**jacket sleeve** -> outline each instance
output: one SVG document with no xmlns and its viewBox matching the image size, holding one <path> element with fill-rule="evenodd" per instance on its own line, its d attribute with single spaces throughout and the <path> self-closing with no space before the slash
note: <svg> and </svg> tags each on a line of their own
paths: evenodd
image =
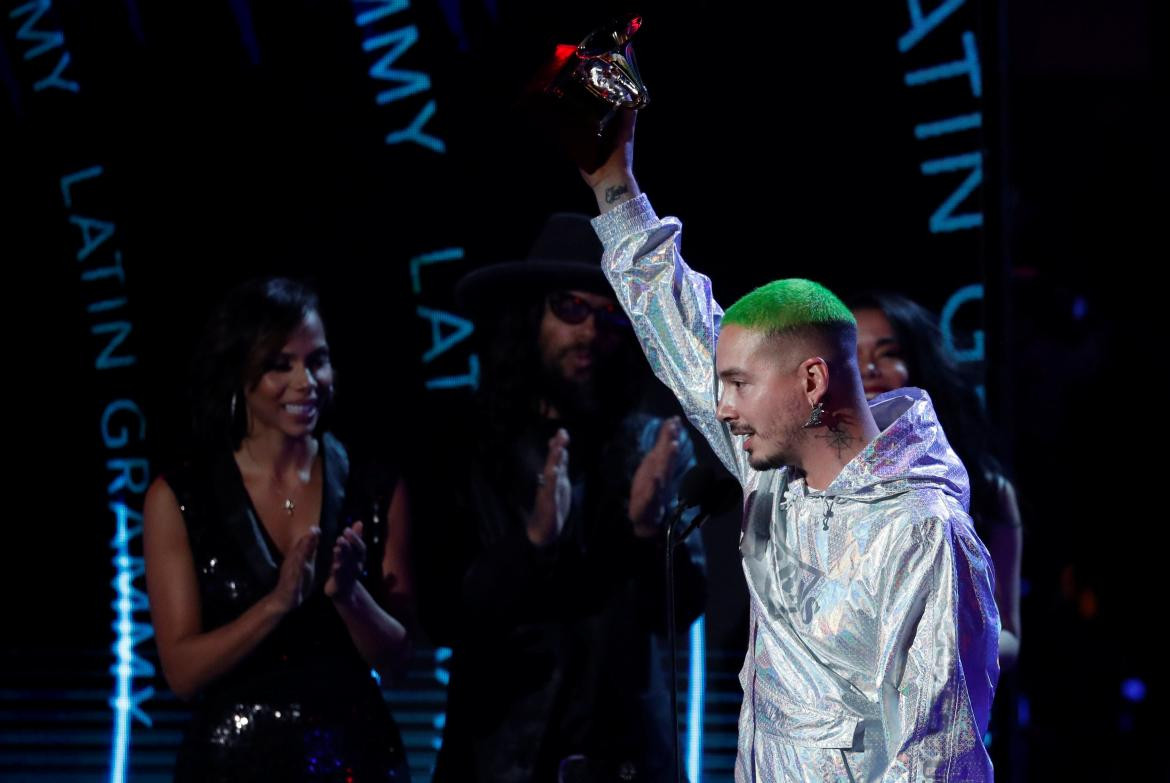
<svg viewBox="0 0 1170 783">
<path fill-rule="evenodd" d="M 998 672 L 996 652 L 999 626 L 986 555 L 976 538 L 963 535 L 970 522 L 930 517 L 900 529 L 887 572 L 890 576 L 884 593 L 879 640 L 881 705 L 889 764 L 880 780 L 884 782 L 928 780 L 992 781 L 992 768 L 983 740 Z"/>
<path fill-rule="evenodd" d="M 737 438 L 715 415 L 721 386 L 715 370 L 715 348 L 723 312 L 713 298 L 709 278 L 689 268 L 679 253 L 681 223 L 675 218 L 658 219 L 644 194 L 594 219 L 593 225 L 604 246 L 603 270 L 632 323 L 634 330 L 655 375 L 675 394 L 688 418 L 709 443 L 724 466 L 744 484 L 751 470 Z"/>
</svg>

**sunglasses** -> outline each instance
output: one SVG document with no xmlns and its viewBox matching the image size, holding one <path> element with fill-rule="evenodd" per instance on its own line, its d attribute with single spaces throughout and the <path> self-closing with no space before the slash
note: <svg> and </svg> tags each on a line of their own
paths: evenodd
<svg viewBox="0 0 1170 783">
<path fill-rule="evenodd" d="M 612 302 L 595 307 L 580 297 L 567 292 L 557 292 L 548 297 L 549 308 L 558 319 L 568 324 L 575 325 L 584 323 L 591 313 L 599 327 L 603 325 L 612 328 L 628 328 L 631 324 L 618 304 Z"/>
</svg>

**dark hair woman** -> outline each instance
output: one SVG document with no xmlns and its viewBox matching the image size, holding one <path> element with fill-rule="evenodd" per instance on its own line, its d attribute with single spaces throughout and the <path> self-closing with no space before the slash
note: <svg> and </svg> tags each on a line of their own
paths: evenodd
<svg viewBox="0 0 1170 783">
<path fill-rule="evenodd" d="M 153 482 L 145 501 L 144 532 L 147 584 L 160 659 L 168 684 L 180 698 L 194 699 L 193 716 L 178 757 L 175 780 L 400 781 L 409 777 L 400 737 L 370 670 L 397 668 L 408 654 L 408 636 L 399 607 L 408 606 L 411 584 L 405 548 L 407 506 L 402 484 L 387 490 L 382 514 L 366 506 L 351 525 L 346 511 L 357 506 L 347 452 L 321 424 L 332 399 L 334 372 L 315 293 L 287 278 L 252 282 L 232 291 L 212 319 L 195 365 L 195 454 L 190 463 Z"/>
</svg>

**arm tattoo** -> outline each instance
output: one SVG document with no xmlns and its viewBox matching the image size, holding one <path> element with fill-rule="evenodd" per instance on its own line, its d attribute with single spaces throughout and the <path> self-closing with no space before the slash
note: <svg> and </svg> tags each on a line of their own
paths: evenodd
<svg viewBox="0 0 1170 783">
<path fill-rule="evenodd" d="M 622 185 L 610 187 L 606 189 L 605 198 L 607 204 L 613 204 L 622 198 L 622 196 L 629 193 L 629 187 L 623 184 Z"/>
</svg>

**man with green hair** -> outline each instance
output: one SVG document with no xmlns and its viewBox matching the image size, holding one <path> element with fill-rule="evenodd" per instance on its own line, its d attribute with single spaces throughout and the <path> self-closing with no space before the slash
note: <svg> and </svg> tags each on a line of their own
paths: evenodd
<svg viewBox="0 0 1170 783">
<path fill-rule="evenodd" d="M 753 291 L 724 312 L 711 296 L 710 279 L 688 268 L 679 254 L 680 221 L 656 216 L 632 175 L 633 119 L 630 113 L 608 162 L 583 177 L 593 189 L 602 214 L 593 224 L 605 247 L 604 269 L 658 377 L 674 391 L 690 419 L 745 490 L 740 546 L 752 609 L 748 652 L 740 677 L 745 696 L 740 713 L 736 781 L 991 781 L 992 767 L 982 741 L 998 676 L 997 643 L 999 628 L 990 561 L 968 515 L 968 474 L 949 446 L 925 391 L 903 388 L 867 402 L 856 362 L 856 324 L 849 310 L 825 287 L 804 279 L 777 280 Z"/>
</svg>

